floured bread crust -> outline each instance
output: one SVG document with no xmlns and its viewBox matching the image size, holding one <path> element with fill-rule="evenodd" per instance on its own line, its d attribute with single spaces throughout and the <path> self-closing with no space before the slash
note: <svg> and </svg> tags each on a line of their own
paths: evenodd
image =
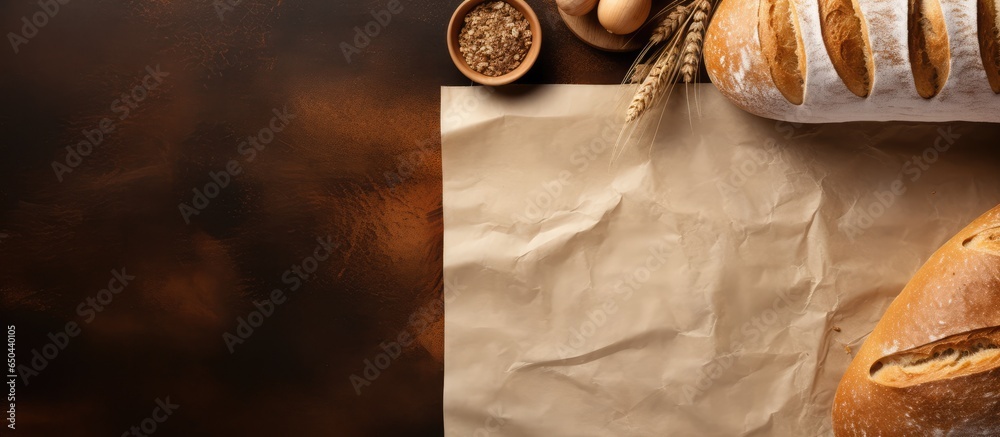
<svg viewBox="0 0 1000 437">
<path fill-rule="evenodd" d="M 758 36 L 761 42 L 761 52 L 768 64 L 773 82 L 788 102 L 797 105 L 803 102 L 805 66 L 804 51 L 801 36 L 796 26 L 798 22 L 793 0 L 760 0 L 758 12 Z"/>
<path fill-rule="evenodd" d="M 856 40 L 858 32 L 852 31 L 845 1 L 819 0 L 792 0 L 804 51 L 805 67 L 803 101 L 798 105 L 786 98 L 775 84 L 768 61 L 763 55 L 757 20 L 747 18 L 757 16 L 763 0 L 723 0 L 714 15 L 705 42 L 705 60 L 708 73 L 720 91 L 743 109 L 764 117 L 796 122 L 836 122 L 866 120 L 950 121 L 954 120 L 1000 122 L 1000 95 L 995 93 L 984 65 L 980 45 L 979 9 L 993 7 L 993 0 L 960 0 L 943 2 L 923 0 L 851 0 L 862 27 L 861 41 Z M 925 46 L 916 48 L 927 53 L 927 61 L 918 61 L 918 70 L 926 64 L 932 68 L 914 73 L 910 54 L 910 1 L 921 7 L 931 3 L 922 17 L 931 21 L 916 20 Z M 841 9 L 836 22 L 828 21 L 826 28 L 842 28 L 841 45 L 827 47 L 821 23 L 820 1 L 827 2 L 823 10 L 829 21 L 833 10 Z M 837 60 L 840 72 L 835 66 L 830 51 L 851 59 L 860 50 L 863 57 L 867 48 L 872 59 Z M 998 32 L 992 31 L 993 45 Z"/>
<path fill-rule="evenodd" d="M 1000 93 L 1000 27 L 1000 9 L 994 0 L 978 0 L 977 5 L 979 18 L 978 23 L 978 31 L 982 60 L 991 86 L 994 92 Z"/>
<path fill-rule="evenodd" d="M 862 436 L 1000 435 L 1000 242 L 1000 206 L 983 215 L 942 246 L 918 271 L 890 306 L 855 357 L 841 381 L 834 399 L 833 420 L 835 434 L 839 437 Z"/>
<path fill-rule="evenodd" d="M 917 92 L 921 97 L 930 98 L 934 97 L 946 83 L 950 68 L 950 51 L 948 37 L 939 0 L 909 0 L 908 28 L 909 32 L 909 58 L 914 77 Z"/>
<path fill-rule="evenodd" d="M 873 70 L 871 51 L 864 19 L 856 0 L 819 0 L 821 32 L 826 49 L 837 72 L 851 92 L 860 97 L 867 97 L 871 90 Z"/>
</svg>

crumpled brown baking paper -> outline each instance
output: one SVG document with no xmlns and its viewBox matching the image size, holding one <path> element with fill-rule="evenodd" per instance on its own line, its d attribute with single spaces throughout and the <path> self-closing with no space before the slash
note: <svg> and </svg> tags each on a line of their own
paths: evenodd
<svg viewBox="0 0 1000 437">
<path fill-rule="evenodd" d="M 661 118 L 652 114 L 646 138 L 630 145 L 613 164 L 612 150 L 621 126 L 620 87 L 558 85 L 494 90 L 478 87 L 442 88 L 442 118 L 445 298 L 446 302 L 444 416 L 447 436 L 807 436 L 832 434 L 830 412 L 837 383 L 858 347 L 911 275 L 936 248 L 981 213 L 1000 202 L 1000 129 L 997 125 L 889 123 L 797 125 L 758 118 L 731 106 L 710 84 L 677 90 Z"/>
</svg>

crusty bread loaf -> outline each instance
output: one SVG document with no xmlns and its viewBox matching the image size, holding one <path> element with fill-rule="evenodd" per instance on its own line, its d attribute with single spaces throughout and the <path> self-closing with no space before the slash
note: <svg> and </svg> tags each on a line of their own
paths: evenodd
<svg viewBox="0 0 1000 437">
<path fill-rule="evenodd" d="M 838 437 L 863 436 L 1000 435 L 1000 287 L 1000 205 L 973 222 L 935 252 L 892 303 L 858 352 L 839 385 L 834 402 L 833 415 L 834 431 Z"/>
<path fill-rule="evenodd" d="M 954 120 L 1000 122 L 1000 68 L 996 0 L 781 0 L 722 0 L 713 16 L 705 42 L 705 62 L 707 71 L 719 90 L 737 105 L 763 117 L 800 122 L 828 122 L 872 120 L 947 121 Z"/>
</svg>

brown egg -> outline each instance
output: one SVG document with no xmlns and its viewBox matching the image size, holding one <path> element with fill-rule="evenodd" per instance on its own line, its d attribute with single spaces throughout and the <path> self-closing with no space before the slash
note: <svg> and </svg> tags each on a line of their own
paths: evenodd
<svg viewBox="0 0 1000 437">
<path fill-rule="evenodd" d="M 597 7 L 598 11 L 598 18 L 603 27 L 610 32 L 618 35 L 627 34 L 633 32 L 640 28 L 649 15 L 651 7 L 651 0 L 601 0 Z"/>
<path fill-rule="evenodd" d="M 556 0 L 557 7 L 567 14 L 573 16 L 579 16 L 584 15 L 592 11 L 597 4 L 599 0 Z"/>
</svg>

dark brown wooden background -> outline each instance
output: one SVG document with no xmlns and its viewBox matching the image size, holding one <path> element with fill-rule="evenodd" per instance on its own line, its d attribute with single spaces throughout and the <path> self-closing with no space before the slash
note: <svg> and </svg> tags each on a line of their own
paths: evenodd
<svg viewBox="0 0 1000 437">
<path fill-rule="evenodd" d="M 157 398 L 168 397 L 181 408 L 156 430 L 158 435 L 442 435 L 443 324 L 434 304 L 440 300 L 441 264 L 439 86 L 469 84 L 451 64 L 444 42 L 448 19 L 458 2 L 400 1 L 403 10 L 347 62 L 341 47 L 388 5 L 386 1 L 266 0 L 219 1 L 201 0 L 70 0 L 15 53 L 11 46 L 0 46 L 0 294 L 0 323 L 16 325 L 18 362 L 23 364 L 69 322 L 82 324 L 82 332 L 26 386 L 18 385 L 16 435 L 120 435 L 149 416 Z M 544 24 L 544 41 L 540 61 L 522 83 L 618 83 L 631 60 L 630 56 L 598 52 L 577 41 L 560 22 L 553 1 L 530 0 Z M 311 279 L 230 354 L 222 337 L 275 288 L 283 288 L 282 273 L 312 253 L 316 237 L 329 235 L 340 246 Z M 240 140 L 266 126 L 274 108 L 287 107 L 296 117 L 205 209 L 186 223 L 178 209 L 238 152 Z M 57 180 L 52 164 L 112 112 L 114 101 L 140 83 L 148 66 L 170 73 L 72 172 Z M 402 331 L 420 337 L 358 395 L 349 379 Z M 137 278 L 88 324 L 78 314 L 76 306 L 105 286 L 113 269 L 122 267 Z M 0 4 L 0 30 L 21 33 L 24 18 L 42 10 L 36 0 L 16 0 Z M 425 324 L 410 323 L 412 314 L 424 314 Z"/>
</svg>

